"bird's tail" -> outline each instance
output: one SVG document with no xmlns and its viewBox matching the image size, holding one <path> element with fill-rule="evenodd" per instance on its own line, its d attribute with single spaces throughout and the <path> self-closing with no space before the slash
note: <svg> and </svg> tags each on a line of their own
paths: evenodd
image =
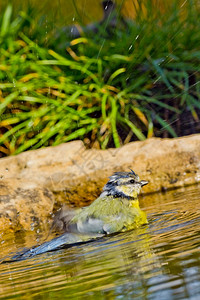
<svg viewBox="0 0 200 300">
<path fill-rule="evenodd" d="M 78 244 L 85 243 L 89 242 L 100 237 L 102 237 L 102 235 L 93 235 L 89 234 L 89 235 L 70 233 L 64 233 L 64 234 L 49 241 L 45 242 L 39 246 L 34 247 L 27 250 L 19 253 L 15 255 L 8 260 L 3 262 L 11 262 L 18 261 L 30 258 L 35 256 L 41 254 L 52 251 L 55 251 L 64 248 L 68 248 L 74 246 Z"/>
</svg>

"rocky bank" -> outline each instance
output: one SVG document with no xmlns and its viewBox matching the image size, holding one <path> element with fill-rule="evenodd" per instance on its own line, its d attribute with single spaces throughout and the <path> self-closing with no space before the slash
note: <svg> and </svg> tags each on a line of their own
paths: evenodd
<svg viewBox="0 0 200 300">
<path fill-rule="evenodd" d="M 99 150 L 93 149 L 87 150 L 81 141 L 74 141 L 54 147 L 50 147 L 32 151 L 25 152 L 19 155 L 0 159 L 0 227 L 3 231 L 10 229 L 14 231 L 22 229 L 29 230 L 36 225 L 47 226 L 47 219 L 55 207 L 59 207 L 63 203 L 79 206 L 88 204 L 99 195 L 102 188 L 111 174 L 116 171 L 128 171 L 130 167 L 143 179 L 148 180 L 149 184 L 142 189 L 144 194 L 171 189 L 193 184 L 200 182 L 200 134 L 173 139 L 168 139 L 152 138 L 145 141 L 132 142 L 118 149 Z"/>
</svg>

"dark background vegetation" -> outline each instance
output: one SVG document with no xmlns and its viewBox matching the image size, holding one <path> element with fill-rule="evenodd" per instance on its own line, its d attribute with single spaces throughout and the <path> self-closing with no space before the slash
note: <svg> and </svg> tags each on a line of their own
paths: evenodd
<svg viewBox="0 0 200 300">
<path fill-rule="evenodd" d="M 82 139 L 87 146 L 99 148 L 118 147 L 133 140 L 143 140 L 152 136 L 163 137 L 174 137 L 200 132 L 200 37 L 199 33 L 200 23 L 200 4 L 198 0 L 181 1 L 175 0 L 169 2 L 164 6 L 162 1 L 116 1 L 116 7 L 107 19 L 103 19 L 101 1 L 92 6 L 89 1 L 80 2 L 74 1 L 62 1 L 49 5 L 47 1 L 40 6 L 36 0 L 25 3 L 21 1 L 2 2 L 0 22 L 0 156 L 15 154 L 28 150 L 58 144 L 76 139 Z"/>
</svg>

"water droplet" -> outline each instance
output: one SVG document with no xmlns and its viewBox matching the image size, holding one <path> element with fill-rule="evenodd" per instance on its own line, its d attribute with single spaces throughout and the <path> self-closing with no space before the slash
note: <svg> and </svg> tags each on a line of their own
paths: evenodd
<svg viewBox="0 0 200 300">
<path fill-rule="evenodd" d="M 200 174 L 197 174 L 195 178 L 197 180 L 195 181 L 200 181 Z"/>
<path fill-rule="evenodd" d="M 31 223 L 31 231 L 35 230 L 34 229 L 34 223 Z"/>
<path fill-rule="evenodd" d="M 33 125 L 33 121 L 31 121 L 28 123 L 28 127 L 32 127 Z"/>
<path fill-rule="evenodd" d="M 137 35 L 135 39 L 137 40 L 139 37 L 139 35 Z"/>
<path fill-rule="evenodd" d="M 134 46 L 133 45 L 129 45 L 131 46 L 127 49 L 130 50 L 132 50 L 130 49 Z"/>
<path fill-rule="evenodd" d="M 182 3 L 181 8 L 185 5 L 185 4 L 187 1 L 188 0 L 186 0 Z"/>
</svg>

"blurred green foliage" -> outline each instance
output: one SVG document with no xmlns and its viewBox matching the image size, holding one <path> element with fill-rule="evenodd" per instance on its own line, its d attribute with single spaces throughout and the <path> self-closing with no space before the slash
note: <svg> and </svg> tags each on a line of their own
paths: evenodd
<svg viewBox="0 0 200 300">
<path fill-rule="evenodd" d="M 117 147 L 132 140 L 143 140 L 147 137 L 158 136 L 168 136 L 175 137 L 182 134 L 181 116 L 187 113 L 195 123 L 199 123 L 200 100 L 200 37 L 199 33 L 200 23 L 200 10 L 197 0 L 186 1 L 183 11 L 178 1 L 174 1 L 164 15 L 154 6 L 150 0 L 145 0 L 145 11 L 140 5 L 136 9 L 136 17 L 134 22 L 129 20 L 116 28 L 99 28 L 98 34 L 89 33 L 71 41 L 61 29 L 57 34 L 53 29 L 46 34 L 41 15 L 41 20 L 36 22 L 34 18 L 35 10 L 20 11 L 17 17 L 12 18 L 12 6 L 8 5 L 5 11 L 1 13 L 0 36 L 0 152 L 4 155 L 16 154 L 28 150 L 51 145 L 55 145 L 75 139 L 82 139 L 90 146 L 104 149 L 113 146 Z"/>
</svg>

